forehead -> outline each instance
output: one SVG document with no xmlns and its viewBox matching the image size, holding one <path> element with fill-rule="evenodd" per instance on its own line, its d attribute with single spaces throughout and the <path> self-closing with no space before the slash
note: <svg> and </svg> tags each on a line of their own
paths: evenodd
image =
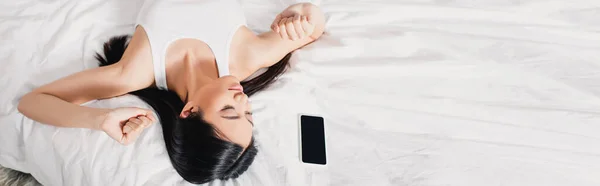
<svg viewBox="0 0 600 186">
<path fill-rule="evenodd" d="M 205 120 L 213 125 L 220 133 L 223 139 L 227 139 L 235 143 L 240 145 L 245 148 L 249 145 L 252 137 L 252 125 L 243 117 L 239 119 L 233 120 L 226 119 L 221 117 L 217 112 L 213 114 L 209 114 L 205 115 Z"/>
</svg>

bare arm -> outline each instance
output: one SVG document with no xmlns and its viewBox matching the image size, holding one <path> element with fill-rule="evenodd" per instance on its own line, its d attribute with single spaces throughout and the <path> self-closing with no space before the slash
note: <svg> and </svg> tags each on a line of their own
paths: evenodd
<svg viewBox="0 0 600 186">
<path fill-rule="evenodd" d="M 41 87 L 27 94 L 21 98 L 17 109 L 26 116 L 41 123 L 48 124 L 60 127 L 85 128 L 101 130 L 120 143 L 126 145 L 132 143 L 140 134 L 143 130 L 155 121 L 152 111 L 139 108 L 126 108 L 106 109 L 86 107 L 78 104 L 94 99 L 99 99 L 112 97 L 120 95 L 143 88 L 145 80 L 140 76 L 136 76 L 126 72 L 121 65 L 112 65 L 114 66 L 101 67 L 80 72 Z"/>
<path fill-rule="evenodd" d="M 81 95 L 83 87 L 77 85 L 87 86 L 91 85 L 90 78 L 103 74 L 111 77 L 107 74 L 116 73 L 112 68 L 105 68 L 103 69 L 96 69 L 80 72 L 36 89 L 22 97 L 18 106 L 18 110 L 26 116 L 39 122 L 56 126 L 65 127 L 93 128 L 96 129 L 99 124 L 103 120 L 102 116 L 109 111 L 102 109 L 85 107 L 77 105 L 91 99 L 92 95 L 73 96 L 78 91 Z M 71 89 L 80 89 L 72 92 Z"/>
<path fill-rule="evenodd" d="M 113 65 L 86 70 L 66 77 L 40 87 L 25 95 L 21 99 L 18 106 L 18 110 L 26 116 L 39 122 L 61 127 L 72 127 L 97 129 L 110 109 L 102 109 L 85 107 L 78 105 L 91 100 L 108 98 L 125 94 L 131 91 L 139 90 L 148 86 L 152 83 L 153 79 L 152 67 L 151 63 L 144 62 L 142 58 L 137 59 L 129 56 L 146 56 L 144 55 L 137 55 L 147 51 L 144 47 L 140 47 L 145 40 L 140 39 L 140 35 L 145 37 L 144 33 L 139 34 L 137 30 L 127 50 L 123 56 L 123 60 Z"/>
<path fill-rule="evenodd" d="M 19 111 L 28 117 L 39 122 L 56 126 L 65 127 L 92 128 L 96 130 L 104 118 L 102 117 L 110 110 L 106 109 L 91 108 L 78 105 L 94 99 L 106 98 L 123 94 L 130 90 L 123 82 L 118 80 L 121 72 L 120 66 L 109 66 L 92 69 L 80 72 L 38 88 L 22 97 L 18 107 Z"/>
</svg>

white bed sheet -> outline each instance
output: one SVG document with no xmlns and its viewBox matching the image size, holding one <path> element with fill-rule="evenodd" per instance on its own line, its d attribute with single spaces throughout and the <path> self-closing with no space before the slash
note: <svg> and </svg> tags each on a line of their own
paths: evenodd
<svg viewBox="0 0 600 186">
<path fill-rule="evenodd" d="M 291 70 L 269 89 L 251 98 L 255 113 L 255 132 L 260 152 L 250 170 L 238 179 L 224 182 L 216 181 L 210 185 L 453 185 L 459 186 L 500 185 L 600 185 L 600 46 L 600 0 L 377 0 L 323 0 L 315 2 L 321 6 L 327 17 L 326 34 L 318 41 L 293 53 Z M 109 37 L 130 32 L 142 0 L 37 1 L 21 0 L 0 2 L 0 165 L 27 172 L 46 185 L 187 185 L 172 168 L 164 148 L 160 125 L 153 125 L 132 146 L 120 146 L 100 131 L 59 128 L 38 124 L 17 113 L 16 106 L 21 95 L 42 84 L 95 65 L 93 55 Z M 326 118 L 328 165 L 324 167 L 302 164 L 298 158 L 298 113 L 318 114 Z M 267 30 L 275 14 L 295 1 L 275 0 L 242 0 L 250 29 L 258 32 Z M 95 107 L 148 106 L 132 95 L 90 103 Z"/>
</svg>

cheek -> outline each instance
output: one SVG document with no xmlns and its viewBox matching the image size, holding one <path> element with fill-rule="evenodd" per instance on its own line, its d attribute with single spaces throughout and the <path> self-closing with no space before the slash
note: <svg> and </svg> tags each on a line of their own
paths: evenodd
<svg viewBox="0 0 600 186">
<path fill-rule="evenodd" d="M 216 92 L 207 87 L 198 92 L 198 94 L 195 98 L 194 102 L 204 111 L 213 110 L 212 107 L 214 107 L 216 105 L 218 100 L 215 99 L 217 96 Z"/>
<path fill-rule="evenodd" d="M 228 99 L 227 92 L 221 91 L 217 89 L 204 89 L 207 91 L 202 91 L 200 96 L 197 98 L 200 98 L 196 101 L 200 107 L 203 111 L 219 111 L 226 105 L 232 105 L 231 100 L 233 99 Z"/>
</svg>

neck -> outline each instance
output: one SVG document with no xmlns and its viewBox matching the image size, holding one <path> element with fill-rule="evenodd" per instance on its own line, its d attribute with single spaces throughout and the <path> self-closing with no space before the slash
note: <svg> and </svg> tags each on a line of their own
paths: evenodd
<svg viewBox="0 0 600 186">
<path fill-rule="evenodd" d="M 218 78 L 218 74 L 217 70 L 216 65 L 213 61 L 199 60 L 191 53 L 188 54 L 186 54 L 183 60 L 175 61 L 166 64 L 170 64 L 166 66 L 167 73 L 167 83 L 170 89 L 178 94 L 178 95 L 183 102 L 187 101 L 189 95 L 194 95 L 197 90 Z"/>
</svg>

